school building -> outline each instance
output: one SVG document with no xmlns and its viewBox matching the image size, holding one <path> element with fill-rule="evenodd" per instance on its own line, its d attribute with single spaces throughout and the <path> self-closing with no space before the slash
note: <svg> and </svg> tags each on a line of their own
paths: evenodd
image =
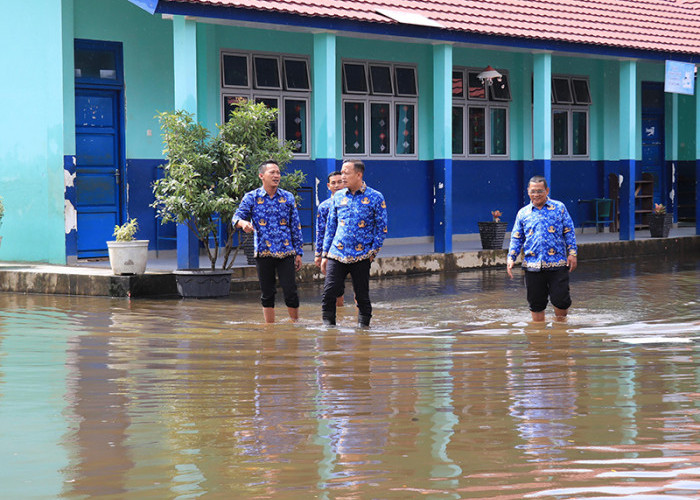
<svg viewBox="0 0 700 500">
<path fill-rule="evenodd" d="M 364 159 L 367 183 L 385 194 L 389 212 L 389 237 L 431 241 L 437 253 L 451 253 L 454 238 L 477 232 L 477 224 L 499 209 L 511 226 L 517 211 L 526 201 L 525 185 L 530 175 L 545 174 L 553 198 L 563 201 L 577 224 L 591 217 L 592 199 L 613 198 L 619 239 L 630 240 L 645 226 L 654 203 L 664 203 L 678 223 L 692 223 L 700 235 L 700 102 L 695 91 L 695 61 L 700 55 L 700 1 L 577 0 L 411 1 L 310 0 L 305 2 L 259 0 L 9 0 L 3 2 L 0 38 L 5 75 L 0 82 L 0 192 L 6 209 L 0 232 L 0 260 L 65 264 L 80 259 L 105 256 L 114 225 L 136 216 L 141 229 L 137 237 L 150 240 L 151 248 L 178 248 L 178 267 L 197 267 L 187 232 L 156 222 L 151 185 L 164 161 L 157 112 L 178 109 L 190 110 L 212 131 L 238 96 L 258 100 L 279 109 L 278 136 L 298 142 L 291 166 L 307 173 L 300 209 L 306 240 L 311 242 L 316 206 L 327 197 L 326 174 L 339 168 L 342 158 Z"/>
</svg>

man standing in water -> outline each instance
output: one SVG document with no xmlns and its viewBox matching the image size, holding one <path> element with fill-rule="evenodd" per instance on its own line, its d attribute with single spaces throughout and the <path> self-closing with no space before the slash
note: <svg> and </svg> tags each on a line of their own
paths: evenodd
<svg viewBox="0 0 700 500">
<path fill-rule="evenodd" d="M 358 327 L 369 328 L 372 310 L 369 294 L 369 278 L 371 263 L 381 248 L 387 233 L 387 213 L 385 200 L 381 193 L 367 186 L 363 180 L 365 165 L 361 160 L 348 160 L 343 163 L 341 170 L 341 177 L 346 187 L 335 194 L 332 198 L 324 240 L 321 264 L 321 272 L 326 274 L 322 302 L 322 317 L 325 325 L 336 325 L 336 299 L 339 295 L 346 276 L 350 272 L 357 306 L 359 310 Z"/>
<path fill-rule="evenodd" d="M 327 186 L 332 195 L 328 199 L 319 204 L 317 213 L 315 251 L 315 257 L 314 264 L 320 268 L 323 250 L 323 245 L 329 210 L 332 202 L 332 198 L 335 193 L 344 187 L 344 185 L 340 171 L 335 171 L 328 175 L 327 182 Z M 336 306 L 344 306 L 344 285 L 336 302 Z"/>
<path fill-rule="evenodd" d="M 299 301 L 295 276 L 295 272 L 301 269 L 303 252 L 302 248 L 303 242 L 300 221 L 293 193 L 279 188 L 281 174 L 278 164 L 272 160 L 266 160 L 258 168 L 262 186 L 245 194 L 232 220 L 234 228 L 240 228 L 247 233 L 255 231 L 254 250 L 257 271 L 261 289 L 261 299 L 265 323 L 275 323 L 275 304 L 276 282 L 275 273 L 279 278 L 290 318 L 294 323 L 298 318 Z"/>
<path fill-rule="evenodd" d="M 566 318 L 571 302 L 569 287 L 569 272 L 574 271 L 577 266 L 577 249 L 574 224 L 564 204 L 548 198 L 549 190 L 545 177 L 535 176 L 528 181 L 528 193 L 531 203 L 519 210 L 511 235 L 507 261 L 507 274 L 512 278 L 512 269 L 520 252 L 524 251 L 523 264 L 527 294 L 527 298 L 533 321 L 544 322 L 545 312 L 549 297 L 554 307 L 556 319 L 561 320 Z"/>
</svg>

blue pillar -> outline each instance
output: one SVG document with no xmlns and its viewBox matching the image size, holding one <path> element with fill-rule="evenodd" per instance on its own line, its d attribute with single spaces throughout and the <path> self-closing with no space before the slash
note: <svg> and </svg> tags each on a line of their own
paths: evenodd
<svg viewBox="0 0 700 500">
<path fill-rule="evenodd" d="M 452 253 L 453 218 L 452 207 L 452 45 L 436 45 L 433 49 L 433 87 L 434 91 L 433 126 L 433 142 L 434 158 L 433 162 L 434 220 L 434 253 Z"/>
<path fill-rule="evenodd" d="M 174 104 L 176 109 L 182 109 L 195 114 L 195 119 L 197 112 L 197 64 L 196 21 L 186 20 L 184 16 L 174 16 L 173 21 L 174 91 Z M 183 224 L 177 224 L 177 269 L 194 269 L 199 268 L 199 241 L 191 231 Z"/>
<path fill-rule="evenodd" d="M 551 142 L 552 132 L 551 127 L 552 119 L 551 102 L 552 98 L 551 89 L 551 63 L 551 53 L 539 53 L 534 55 L 533 66 L 533 157 L 532 168 L 524 171 L 524 182 L 527 182 L 532 175 L 543 175 L 546 179 L 551 188 Z"/>
<path fill-rule="evenodd" d="M 329 33 L 314 34 L 313 82 L 312 115 L 316 186 L 316 206 L 330 195 L 326 185 L 327 175 L 337 169 L 336 152 L 337 136 L 337 122 L 336 101 L 337 91 L 336 35 Z"/>
<path fill-rule="evenodd" d="M 635 204 L 636 156 L 637 90 L 636 61 L 620 61 L 619 96 L 619 145 L 620 173 L 622 180 L 620 187 L 620 240 L 635 240 Z"/>
</svg>

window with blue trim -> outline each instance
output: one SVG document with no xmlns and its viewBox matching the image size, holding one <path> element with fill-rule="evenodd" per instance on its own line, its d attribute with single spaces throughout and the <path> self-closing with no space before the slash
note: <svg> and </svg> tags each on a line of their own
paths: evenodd
<svg viewBox="0 0 700 500">
<path fill-rule="evenodd" d="M 110 42 L 76 39 L 74 43 L 74 74 L 76 82 L 83 83 L 113 84 L 119 85 L 123 82 L 122 67 L 122 45 L 118 42 Z"/>
</svg>

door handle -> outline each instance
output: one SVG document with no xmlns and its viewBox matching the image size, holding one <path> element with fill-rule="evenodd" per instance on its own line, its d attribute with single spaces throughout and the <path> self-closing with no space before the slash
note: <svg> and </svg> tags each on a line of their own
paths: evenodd
<svg viewBox="0 0 700 500">
<path fill-rule="evenodd" d="M 120 183 L 120 173 L 119 169 L 115 169 L 114 172 L 116 184 L 119 185 Z"/>
</svg>

